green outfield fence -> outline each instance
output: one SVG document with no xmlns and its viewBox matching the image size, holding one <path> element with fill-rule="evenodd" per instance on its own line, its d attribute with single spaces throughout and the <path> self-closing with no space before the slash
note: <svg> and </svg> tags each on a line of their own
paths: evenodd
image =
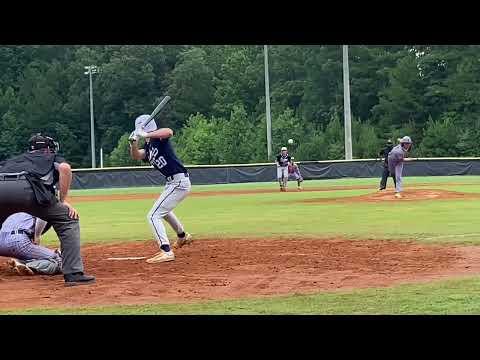
<svg viewBox="0 0 480 360">
<path fill-rule="evenodd" d="M 140 166 L 136 167 L 116 167 L 97 169 L 73 169 L 73 176 L 72 189 L 118 188 L 147 186 L 159 186 L 165 183 L 164 177 L 157 171 L 150 166 Z M 193 185 L 209 184 L 245 183 L 252 182 L 271 182 L 276 180 L 276 166 L 272 163 L 258 163 L 254 164 L 200 165 L 191 165 L 187 166 L 191 181 Z M 361 178 L 380 177 L 383 170 L 383 161 L 379 159 L 355 159 L 353 160 L 309 161 L 297 162 L 303 176 L 306 180 L 313 179 Z M 405 176 L 439 176 L 462 175 L 480 175 L 480 158 L 472 157 L 470 158 L 411 158 L 406 161 L 404 172 Z"/>
</svg>

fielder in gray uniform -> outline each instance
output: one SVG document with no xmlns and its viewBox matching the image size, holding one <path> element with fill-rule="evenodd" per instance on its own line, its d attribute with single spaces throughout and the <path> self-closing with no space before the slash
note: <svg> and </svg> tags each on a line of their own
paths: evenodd
<svg viewBox="0 0 480 360">
<path fill-rule="evenodd" d="M 400 144 L 396 146 L 392 149 L 388 155 L 388 166 L 390 173 L 394 176 L 396 181 L 395 188 L 396 192 L 394 197 L 400 198 L 402 197 L 401 193 L 403 189 L 402 186 L 402 182 L 403 164 L 405 160 L 405 156 L 411 148 L 412 144 L 411 138 L 409 136 L 405 136 L 400 139 Z"/>
<path fill-rule="evenodd" d="M 298 166 L 294 161 L 294 157 L 291 157 L 291 163 L 288 167 L 288 169 L 289 175 L 293 175 L 294 177 L 297 182 L 297 190 L 301 192 L 302 188 L 301 184 L 304 180 L 302 175 Z"/>
<path fill-rule="evenodd" d="M 72 286 L 93 283 L 96 278 L 84 274 L 84 269 L 80 251 L 80 229 L 78 215 L 71 205 L 65 201 L 67 197 L 72 179 L 72 172 L 70 166 L 65 159 L 57 154 L 60 145 L 51 138 L 40 134 L 36 134 L 30 138 L 28 151 L 5 161 L 0 168 L 0 225 L 11 215 L 20 212 L 24 212 L 43 219 L 52 225 L 60 240 L 61 245 L 62 269 L 66 286 Z M 57 184 L 59 192 L 58 200 L 56 196 Z"/>
<path fill-rule="evenodd" d="M 21 275 L 30 275 L 39 274 L 50 275 L 61 274 L 61 266 L 62 262 L 59 250 L 55 251 L 40 245 L 42 234 L 46 232 L 49 228 L 46 222 L 29 214 L 21 212 L 12 215 L 4 222 L 0 232 L 0 256 L 12 257 L 7 263 L 11 269 Z"/>
<path fill-rule="evenodd" d="M 181 247 L 192 242 L 192 236 L 188 233 L 186 233 L 182 224 L 173 212 L 174 208 L 187 197 L 191 189 L 191 185 L 188 172 L 176 155 L 170 143 L 169 138 L 173 136 L 173 131 L 168 128 L 158 129 L 154 119 L 143 128 L 145 123 L 148 119 L 150 115 L 141 115 L 136 119 L 135 124 L 136 130 L 129 136 L 130 144 L 130 154 L 133 159 L 147 161 L 162 174 L 166 177 L 166 184 L 164 190 L 148 214 L 147 219 L 150 225 L 155 238 L 159 246 L 159 252 L 152 257 L 146 260 L 149 263 L 158 263 L 172 261 L 175 259 L 162 219 L 168 223 L 177 234 L 177 240 L 173 247 Z M 137 141 L 139 137 L 145 138 L 145 144 L 142 150 L 138 148 Z"/>
</svg>

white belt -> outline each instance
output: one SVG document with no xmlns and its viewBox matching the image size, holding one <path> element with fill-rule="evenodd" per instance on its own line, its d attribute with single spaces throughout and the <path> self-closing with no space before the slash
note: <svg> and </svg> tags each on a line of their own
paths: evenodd
<svg viewBox="0 0 480 360">
<path fill-rule="evenodd" d="M 187 178 L 189 178 L 189 174 L 187 173 L 177 173 L 177 174 L 167 177 L 166 180 L 170 182 L 171 181 L 178 181 Z"/>
</svg>

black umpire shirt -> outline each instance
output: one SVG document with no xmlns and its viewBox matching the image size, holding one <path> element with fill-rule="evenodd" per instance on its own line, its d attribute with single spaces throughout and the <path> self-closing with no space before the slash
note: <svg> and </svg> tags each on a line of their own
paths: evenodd
<svg viewBox="0 0 480 360">
<path fill-rule="evenodd" d="M 386 147 L 378 153 L 382 157 L 384 157 L 384 161 L 388 166 L 388 155 L 389 153 L 393 148 L 394 147 L 392 143 L 391 145 L 386 145 Z"/>
</svg>

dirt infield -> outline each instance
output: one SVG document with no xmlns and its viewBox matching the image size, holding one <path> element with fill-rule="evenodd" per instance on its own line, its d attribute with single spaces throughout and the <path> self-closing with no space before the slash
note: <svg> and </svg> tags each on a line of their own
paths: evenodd
<svg viewBox="0 0 480 360">
<path fill-rule="evenodd" d="M 306 203 L 312 203 L 353 202 L 381 202 L 385 201 L 406 202 L 428 200 L 446 200 L 459 199 L 463 200 L 480 199 L 480 194 L 469 193 L 465 193 L 453 191 L 434 189 L 408 189 L 402 193 L 402 198 L 395 198 L 395 192 L 391 190 L 385 191 L 380 191 L 358 196 L 335 198 L 313 198 L 301 200 L 299 201 Z"/>
<path fill-rule="evenodd" d="M 0 310 L 41 307 L 66 307 L 158 303 L 177 303 L 207 300 L 268 296 L 359 288 L 388 286 L 400 283 L 419 282 L 480 273 L 480 247 L 425 245 L 408 242 L 366 240 L 277 238 L 273 239 L 202 239 L 176 252 L 177 259 L 170 263 L 151 265 L 141 260 L 127 261 L 107 261 L 107 257 L 147 256 L 155 252 L 154 241 L 140 241 L 128 243 L 86 246 L 82 251 L 88 272 L 98 276 L 96 285 L 64 288 L 62 276 L 42 276 L 22 277 L 12 274 L 5 264 L 7 258 L 0 258 Z"/>
</svg>

